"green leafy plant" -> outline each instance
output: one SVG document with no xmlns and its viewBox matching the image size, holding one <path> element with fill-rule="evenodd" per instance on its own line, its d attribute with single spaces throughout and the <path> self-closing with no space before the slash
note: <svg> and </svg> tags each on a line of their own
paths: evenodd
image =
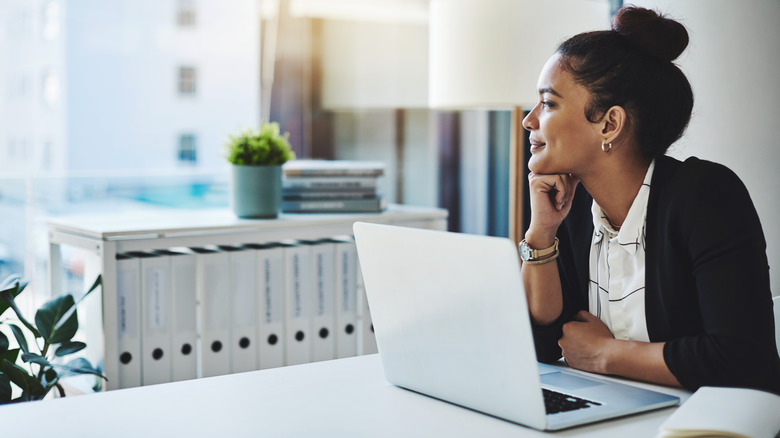
<svg viewBox="0 0 780 438">
<path fill-rule="evenodd" d="M 77 303 L 71 294 L 58 297 L 47 302 L 38 309 L 35 315 L 34 324 L 24 317 L 15 302 L 15 298 L 28 286 L 18 275 L 11 275 L 0 285 L 0 328 L 7 326 L 18 344 L 18 348 L 11 349 L 8 337 L 0 330 L 0 404 L 43 399 L 55 387 L 61 396 L 65 396 L 65 391 L 60 383 L 62 379 L 76 375 L 91 374 L 104 379 L 106 378 L 84 358 L 76 358 L 65 362 L 65 357 L 82 350 L 86 347 L 86 343 L 72 340 L 78 329 L 78 320 L 76 308 L 81 301 L 103 282 L 99 275 L 93 284 Z M 21 396 L 12 399 L 12 384 L 22 389 Z M 33 345 L 28 345 L 25 329 L 34 340 Z M 16 317 L 2 318 L 9 309 Z M 22 360 L 22 365 L 18 364 L 18 359 Z"/>
<path fill-rule="evenodd" d="M 226 145 L 227 149 L 226 157 L 229 162 L 235 165 L 266 166 L 277 166 L 295 158 L 288 139 L 289 133 L 280 134 L 279 124 L 275 122 L 265 122 L 258 130 L 248 129 L 236 135 L 231 135 Z"/>
</svg>

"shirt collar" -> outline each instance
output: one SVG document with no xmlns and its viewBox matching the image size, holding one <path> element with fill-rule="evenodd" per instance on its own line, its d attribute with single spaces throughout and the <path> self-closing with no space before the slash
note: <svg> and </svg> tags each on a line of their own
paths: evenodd
<svg viewBox="0 0 780 438">
<path fill-rule="evenodd" d="M 608 235 L 610 239 L 617 236 L 619 245 L 631 254 L 635 254 L 639 245 L 644 245 L 644 241 L 645 235 L 644 231 L 646 219 L 650 188 L 655 160 L 650 163 L 641 187 L 630 208 L 627 216 L 619 232 L 613 229 L 606 219 L 606 216 L 600 206 L 594 200 L 592 206 L 592 214 L 594 226 L 594 232 L 593 245 L 602 241 L 604 235 Z"/>
</svg>

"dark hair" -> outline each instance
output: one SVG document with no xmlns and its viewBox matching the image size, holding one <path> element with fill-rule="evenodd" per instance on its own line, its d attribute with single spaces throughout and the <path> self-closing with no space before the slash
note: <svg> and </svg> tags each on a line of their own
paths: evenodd
<svg viewBox="0 0 780 438">
<path fill-rule="evenodd" d="M 557 52 L 562 56 L 562 66 L 573 75 L 576 82 L 586 87 L 592 95 L 584 116 L 591 122 L 596 124 L 610 107 L 617 105 L 623 107 L 628 115 L 627 127 L 635 133 L 640 151 L 646 159 L 651 159 L 663 155 L 670 145 L 681 137 L 690 119 L 693 105 L 693 92 L 685 75 L 673 62 L 688 45 L 688 33 L 683 25 L 654 11 L 631 6 L 624 6 L 617 13 L 612 25 L 612 30 L 582 33 L 568 39 L 559 46 Z"/>
</svg>

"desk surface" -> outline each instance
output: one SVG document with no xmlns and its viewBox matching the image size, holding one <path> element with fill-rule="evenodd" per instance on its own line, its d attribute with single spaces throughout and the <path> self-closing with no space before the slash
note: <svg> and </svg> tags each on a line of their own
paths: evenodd
<svg viewBox="0 0 780 438">
<path fill-rule="evenodd" d="M 0 420 L 4 436 L 22 436 L 32 431 L 39 436 L 59 436 L 63 434 L 84 437 L 135 437 L 168 436 L 208 437 L 220 436 L 239 437 L 420 437 L 424 436 L 471 437 L 477 436 L 506 437 L 550 436 L 537 431 L 393 386 L 385 381 L 378 355 L 371 355 L 352 358 L 116 391 L 0 407 Z M 558 432 L 555 436 L 611 437 L 655 437 L 659 427 L 675 408 L 665 409 Z M 650 388 L 687 398 L 688 392 L 639 384 Z"/>
</svg>

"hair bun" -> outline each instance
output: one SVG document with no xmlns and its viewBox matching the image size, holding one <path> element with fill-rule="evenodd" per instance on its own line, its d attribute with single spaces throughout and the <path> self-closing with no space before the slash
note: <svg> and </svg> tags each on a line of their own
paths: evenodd
<svg viewBox="0 0 780 438">
<path fill-rule="evenodd" d="M 612 26 L 613 30 L 627 39 L 631 44 L 653 56 L 670 62 L 676 59 L 684 50 L 687 46 L 689 41 L 688 33 L 682 24 L 672 19 L 667 18 L 653 10 L 630 6 L 625 6 L 618 10 Z"/>
</svg>

